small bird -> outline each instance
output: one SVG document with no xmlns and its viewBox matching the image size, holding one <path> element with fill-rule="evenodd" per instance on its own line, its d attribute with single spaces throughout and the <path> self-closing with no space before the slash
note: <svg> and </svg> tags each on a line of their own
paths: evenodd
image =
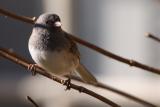
<svg viewBox="0 0 160 107">
<path fill-rule="evenodd" d="M 97 82 L 96 78 L 80 63 L 80 55 L 79 51 L 75 42 L 70 36 L 71 35 L 63 30 L 62 31 L 61 25 L 62 27 L 61 21 L 59 16 L 55 14 L 44 13 L 38 17 L 34 25 L 31 36 L 30 36 L 28 45 L 30 54 L 31 54 L 32 58 L 35 62 L 37 64 L 41 67 L 50 72 L 58 76 L 63 76 L 72 72 L 74 72 L 78 73 L 84 82 L 86 82 L 92 84 L 96 84 Z"/>
</svg>

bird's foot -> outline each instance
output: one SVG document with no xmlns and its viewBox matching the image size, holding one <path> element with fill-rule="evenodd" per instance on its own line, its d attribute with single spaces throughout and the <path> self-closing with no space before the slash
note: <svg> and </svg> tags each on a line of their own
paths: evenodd
<svg viewBox="0 0 160 107">
<path fill-rule="evenodd" d="M 63 85 L 66 85 L 67 86 L 65 90 L 70 90 L 71 82 L 71 78 L 69 78 L 66 80 L 65 81 Z"/>
<path fill-rule="evenodd" d="M 36 64 L 29 64 L 28 66 L 28 70 L 30 70 L 31 71 L 33 76 L 37 75 L 36 74 L 36 67 L 38 67 L 38 65 Z"/>
</svg>

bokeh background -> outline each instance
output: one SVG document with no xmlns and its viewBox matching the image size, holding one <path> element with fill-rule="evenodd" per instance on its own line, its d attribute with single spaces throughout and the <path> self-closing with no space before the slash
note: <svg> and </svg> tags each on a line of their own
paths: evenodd
<svg viewBox="0 0 160 107">
<path fill-rule="evenodd" d="M 149 65 L 159 68 L 160 62 L 160 44 L 154 41 L 149 39 L 144 36 L 146 32 L 150 32 L 160 37 L 160 0 L 34 0 L 30 1 L 24 0 L 0 0 L 0 7 L 9 10 L 18 14 L 32 17 L 35 16 L 37 17 L 44 12 L 56 13 L 61 17 L 63 25 L 63 29 L 70 33 L 74 34 L 105 49 L 124 57 L 133 59 L 143 63 Z M 95 107 L 106 107 L 105 104 L 84 94 L 81 94 L 75 91 L 64 91 L 65 87 L 53 82 L 46 78 L 39 75 L 32 77 L 29 72 L 18 65 L 1 58 L 0 59 L 0 107 L 34 107 L 24 98 L 27 96 L 31 96 L 42 107 L 86 107 L 90 106 Z M 82 61 L 87 67 L 96 77 L 100 81 L 106 84 L 129 93 L 143 99 L 160 106 L 160 76 L 155 74 L 149 73 L 135 67 L 131 67 L 127 65 L 105 57 L 83 46 L 79 45 Z M 13 49 L 16 52 L 31 60 L 32 60 L 28 50 L 28 40 L 32 30 L 32 26 L 28 24 L 11 19 L 0 15 L 0 46 Z M 139 104 L 105 90 L 87 86 L 89 88 L 99 93 L 116 102 L 124 107 L 144 107 Z"/>
</svg>

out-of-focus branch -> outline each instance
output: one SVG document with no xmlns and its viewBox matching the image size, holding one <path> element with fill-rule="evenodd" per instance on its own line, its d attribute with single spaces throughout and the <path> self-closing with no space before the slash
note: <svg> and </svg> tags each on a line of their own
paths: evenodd
<svg viewBox="0 0 160 107">
<path fill-rule="evenodd" d="M 125 97 L 130 99 L 145 106 L 151 107 L 155 107 L 157 106 L 146 101 L 141 99 L 129 94 L 114 88 L 110 86 L 105 85 L 101 83 L 98 83 L 98 84 L 94 86 L 105 89 L 118 94 Z M 16 63 L 20 64 L 20 65 L 25 67 L 25 68 L 29 65 L 27 64 L 31 64 L 31 62 L 18 55 L 12 51 L 7 50 L 9 49 L 0 48 L 0 56 L 4 57 Z M 72 79 L 77 80 L 84 83 L 84 82 L 76 77 L 72 76 L 71 77 Z M 39 67 L 35 69 L 40 69 L 41 72 L 45 72 L 42 68 Z M 50 76 L 48 73 L 47 76 L 48 74 L 50 78 L 55 79 L 57 78 L 54 77 L 50 77 Z M 59 82 L 61 81 L 59 80 L 58 80 Z M 43 73 L 42 74 L 43 76 Z"/>
<path fill-rule="evenodd" d="M 31 102 L 34 106 L 35 107 L 41 107 L 29 96 L 27 96 L 27 100 Z"/>
<path fill-rule="evenodd" d="M 83 45 L 98 52 L 102 54 L 118 61 L 122 62 L 131 66 L 134 66 L 145 70 L 153 73 L 158 74 L 160 75 L 160 69 L 155 68 L 141 63 L 131 59 L 129 59 L 122 57 L 110 52 L 110 51 L 105 50 L 93 44 L 79 38 L 75 36 L 71 35 L 70 37 L 75 41 L 78 43 Z M 18 20 L 32 24 L 34 24 L 34 23 L 36 19 L 35 17 L 33 18 L 26 17 L 17 15 L 13 13 L 3 9 L 0 9 L 0 14 L 2 14 L 6 16 L 8 16 L 14 19 Z"/>
<path fill-rule="evenodd" d="M 135 96 L 130 94 L 117 89 L 108 85 L 98 82 L 95 86 L 99 88 L 101 88 L 112 92 L 122 96 L 129 99 L 141 104 L 145 106 L 152 107 L 157 107 L 157 106 L 149 102 L 139 98 Z M 73 76 L 68 76 L 68 75 L 65 77 L 72 77 L 70 78 L 78 81 L 83 82 L 80 78 Z"/>
<path fill-rule="evenodd" d="M 110 86 L 100 83 L 96 85 L 98 86 L 96 87 L 99 87 L 105 89 L 106 89 L 113 92 L 123 96 L 132 100 L 145 106 L 152 107 L 157 107 L 157 106 L 149 102 L 134 96 L 134 95 L 129 94 L 125 92 L 119 90 Z"/>
<path fill-rule="evenodd" d="M 103 102 L 113 107 L 120 107 L 119 105 L 108 99 L 88 89 L 84 87 L 77 85 L 73 84 L 73 83 L 65 84 L 66 83 L 67 83 L 67 80 L 64 80 L 53 75 L 52 75 L 48 72 L 44 70 L 39 67 L 36 67 L 36 65 L 34 70 L 35 72 L 40 74 L 53 80 L 59 83 L 67 86 L 68 88 L 66 89 L 74 89 L 80 92 L 85 93 L 97 99 L 98 99 Z M 22 66 L 27 69 L 28 69 L 28 68 L 30 65 L 30 63 L 27 63 L 30 61 L 22 60 L 25 58 L 21 59 L 20 59 L 21 57 L 18 55 L 17 55 L 14 53 L 2 48 L 0 48 L 0 56 L 1 56 L 9 60 Z M 20 57 L 17 57 L 15 56 L 19 56 Z"/>
<path fill-rule="evenodd" d="M 150 33 L 146 33 L 145 36 L 147 36 L 147 37 L 156 41 L 160 43 L 160 38 L 157 37 Z"/>
</svg>

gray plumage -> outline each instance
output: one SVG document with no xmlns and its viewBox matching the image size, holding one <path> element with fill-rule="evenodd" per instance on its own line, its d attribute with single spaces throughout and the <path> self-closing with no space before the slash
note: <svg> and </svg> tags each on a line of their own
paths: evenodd
<svg viewBox="0 0 160 107">
<path fill-rule="evenodd" d="M 33 60 L 40 66 L 56 75 L 63 75 L 68 74 L 73 71 L 77 71 L 79 73 L 83 80 L 89 83 L 95 84 L 97 82 L 94 76 L 90 73 L 88 71 L 84 66 L 80 64 L 80 54 L 78 50 L 77 46 L 74 41 L 70 38 L 69 34 L 64 31 L 61 29 L 60 20 L 59 16 L 55 14 L 43 14 L 41 15 L 40 15 L 35 24 L 31 35 L 29 41 L 29 50 L 31 54 Z"/>
</svg>

